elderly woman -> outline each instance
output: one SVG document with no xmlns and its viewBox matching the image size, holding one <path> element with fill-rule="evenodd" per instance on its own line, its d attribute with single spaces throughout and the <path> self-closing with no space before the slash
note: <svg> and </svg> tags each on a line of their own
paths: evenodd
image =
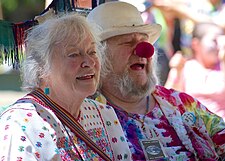
<svg viewBox="0 0 225 161">
<path fill-rule="evenodd" d="M 100 44 L 97 37 L 91 32 L 91 28 L 87 23 L 84 17 L 76 15 L 68 15 L 50 19 L 43 23 L 33 28 L 28 34 L 26 44 L 26 58 L 24 62 L 22 70 L 23 82 L 23 88 L 30 92 L 25 97 L 20 99 L 6 110 L 2 113 L 0 121 L 0 157 L 2 161 L 9 160 L 17 161 L 36 160 L 44 161 L 51 160 L 117 160 L 130 160 L 130 152 L 120 124 L 112 108 L 86 98 L 90 95 L 94 94 L 98 85 L 100 69 L 99 54 L 104 49 Z"/>
</svg>

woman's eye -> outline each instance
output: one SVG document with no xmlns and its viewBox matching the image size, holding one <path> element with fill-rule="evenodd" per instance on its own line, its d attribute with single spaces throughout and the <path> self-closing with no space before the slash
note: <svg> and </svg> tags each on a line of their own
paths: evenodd
<svg viewBox="0 0 225 161">
<path fill-rule="evenodd" d="M 88 55 L 96 55 L 97 52 L 95 51 L 90 51 L 92 52 L 88 52 Z"/>
<path fill-rule="evenodd" d="M 67 55 L 69 56 L 67 57 L 71 57 L 71 58 L 75 57 L 79 55 L 79 53 L 72 53 Z"/>
</svg>

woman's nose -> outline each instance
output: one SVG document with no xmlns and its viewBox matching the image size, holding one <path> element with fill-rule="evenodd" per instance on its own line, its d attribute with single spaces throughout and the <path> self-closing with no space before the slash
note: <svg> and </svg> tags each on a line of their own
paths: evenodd
<svg viewBox="0 0 225 161">
<path fill-rule="evenodd" d="M 88 55 L 84 55 L 83 58 L 83 62 L 81 64 L 82 69 L 83 68 L 90 67 L 94 67 L 95 63 L 94 59 L 92 58 Z"/>
</svg>

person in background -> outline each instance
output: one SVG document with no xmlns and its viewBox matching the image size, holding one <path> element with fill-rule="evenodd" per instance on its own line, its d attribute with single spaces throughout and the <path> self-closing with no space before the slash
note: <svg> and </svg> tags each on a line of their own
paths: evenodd
<svg viewBox="0 0 225 161">
<path fill-rule="evenodd" d="M 158 61 L 158 76 L 160 85 L 164 85 L 167 79 L 170 68 L 169 67 L 169 60 L 177 49 L 173 46 L 172 42 L 172 37 L 176 37 L 171 34 L 172 33 L 173 33 L 169 27 L 168 24 L 166 17 L 171 17 L 169 13 L 167 11 L 167 14 L 163 14 L 158 8 L 154 7 L 154 5 L 153 1 L 145 1 L 146 2 L 140 4 L 144 5 L 144 8 L 139 6 L 139 10 L 141 13 L 142 18 L 145 24 L 153 23 L 157 23 L 161 25 L 162 26 L 161 35 L 157 41 L 154 45 L 157 49 L 158 58 L 157 63 Z M 176 33 L 172 34 L 175 35 L 175 34 Z"/>
<path fill-rule="evenodd" d="M 155 6 L 165 11 L 170 12 L 181 18 L 186 18 L 191 20 L 195 23 L 214 23 L 221 27 L 221 28 L 225 29 L 225 21 L 222 17 L 224 16 L 225 10 L 225 4 L 224 0 L 202 0 L 196 1 L 178 0 L 155 0 L 153 1 L 155 5 Z"/>
<path fill-rule="evenodd" d="M 114 107 L 123 129 L 131 150 L 133 160 L 174 160 L 178 161 L 191 160 L 212 160 L 225 159 L 225 124 L 222 119 L 210 111 L 196 99 L 185 93 L 171 89 L 167 89 L 162 86 L 157 86 L 157 62 L 154 61 L 157 59 L 157 52 L 152 45 L 158 39 L 161 29 L 160 25 L 154 24 L 144 24 L 139 11 L 133 5 L 123 2 L 109 2 L 100 5 L 95 8 L 88 14 L 87 19 L 94 25 L 102 43 L 107 47 L 106 52 L 102 56 L 102 67 L 100 79 L 100 86 L 98 91 L 92 98 Z"/>
<path fill-rule="evenodd" d="M 221 27 L 225 30 L 225 19 L 223 18 L 225 13 L 225 5 L 224 0 L 200 0 L 196 1 L 192 0 L 153 0 L 154 7 L 158 8 L 163 14 L 164 16 L 167 20 L 167 24 L 169 28 L 173 28 L 173 23 L 170 22 L 174 20 L 175 19 L 179 20 L 180 36 L 178 37 L 177 38 L 180 43 L 181 50 L 184 55 L 189 57 L 192 53 L 191 48 L 191 37 L 194 25 L 198 23 L 214 23 Z M 173 34 L 173 32 L 169 32 L 169 34 Z"/>
<path fill-rule="evenodd" d="M 207 106 L 209 110 L 215 113 L 224 119 L 225 119 L 225 71 L 224 67 L 225 63 L 225 57 L 224 48 L 225 46 L 224 31 L 221 27 L 213 23 L 198 23 L 194 28 L 192 35 L 192 44 L 193 58 L 183 61 L 186 58 L 182 58 L 182 53 L 175 56 L 178 58 L 180 55 L 180 59 L 172 58 L 171 61 L 171 70 L 167 82 L 165 86 L 169 88 L 174 88 L 185 92 L 195 97 L 202 103 Z"/>
<path fill-rule="evenodd" d="M 115 160 L 118 158 L 121 160 L 130 160 L 130 151 L 120 124 L 113 108 L 99 103 L 86 97 L 95 93 L 99 82 L 100 70 L 100 53 L 104 51 L 104 47 L 99 43 L 98 38 L 94 33 L 84 17 L 76 14 L 71 15 L 64 15 L 49 19 L 41 24 L 34 27 L 28 34 L 26 42 L 26 57 L 22 66 L 23 88 L 30 92 L 25 96 L 6 109 L 0 116 L 0 157 L 2 161 L 10 161 L 21 160 L 26 161 L 37 160 L 41 161 L 60 160 L 66 161 L 71 160 Z"/>
</svg>

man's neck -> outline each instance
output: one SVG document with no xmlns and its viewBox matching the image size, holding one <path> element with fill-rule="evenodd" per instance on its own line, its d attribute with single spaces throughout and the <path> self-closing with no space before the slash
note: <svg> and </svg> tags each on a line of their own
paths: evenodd
<svg viewBox="0 0 225 161">
<path fill-rule="evenodd" d="M 129 113 L 146 114 L 146 108 L 150 109 L 148 110 L 152 109 L 155 104 L 155 100 L 154 100 L 152 95 L 150 93 L 149 98 L 149 107 L 146 107 L 148 103 L 147 102 L 147 96 L 148 94 L 141 96 L 137 96 L 123 97 L 122 94 L 118 93 L 119 92 L 115 93 L 110 90 L 104 90 L 104 88 L 101 92 L 106 98 L 108 102 L 116 108 L 120 108 L 124 110 Z"/>
</svg>

